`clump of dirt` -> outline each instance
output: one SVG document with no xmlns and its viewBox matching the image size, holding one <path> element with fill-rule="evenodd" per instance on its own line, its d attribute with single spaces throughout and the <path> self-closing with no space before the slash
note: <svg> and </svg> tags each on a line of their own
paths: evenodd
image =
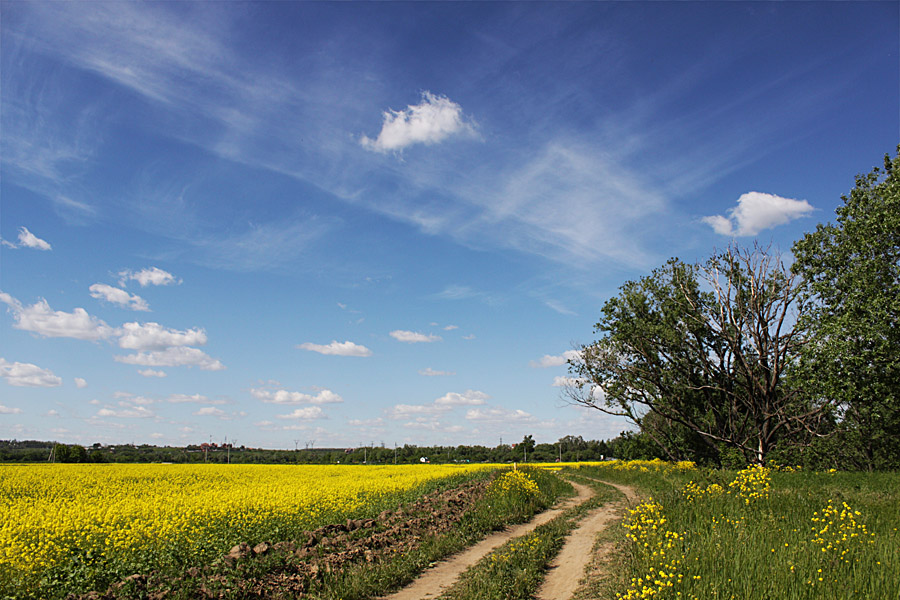
<svg viewBox="0 0 900 600">
<path fill-rule="evenodd" d="M 69 596 L 68 600 L 122 600 L 128 598 L 145 598 L 149 600 L 162 600 L 175 595 L 189 583 L 198 591 L 196 597 L 209 599 L 239 596 L 246 598 L 269 598 L 275 596 L 302 598 L 313 583 L 325 574 L 340 571 L 351 565 L 380 562 L 392 555 L 405 554 L 417 548 L 424 539 L 450 531 L 485 493 L 487 482 L 477 480 L 452 489 L 430 493 L 409 504 L 392 511 L 384 511 L 376 519 L 349 519 L 342 523 L 330 524 L 308 532 L 299 539 L 274 543 L 260 542 L 254 546 L 244 543 L 236 545 L 226 554 L 208 566 L 190 568 L 180 577 L 155 573 L 147 575 L 132 575 L 112 585 L 105 591 Z"/>
</svg>

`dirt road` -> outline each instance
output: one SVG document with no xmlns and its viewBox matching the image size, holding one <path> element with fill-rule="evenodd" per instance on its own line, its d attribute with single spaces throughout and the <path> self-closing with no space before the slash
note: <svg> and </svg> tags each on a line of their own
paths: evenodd
<svg viewBox="0 0 900 600">
<path fill-rule="evenodd" d="M 527 534 L 540 525 L 551 520 L 566 510 L 591 498 L 594 492 L 589 487 L 573 482 L 577 495 L 551 510 L 541 513 L 529 522 L 494 534 L 469 548 L 427 570 L 410 585 L 389 596 L 383 597 L 383 600 L 424 600 L 437 597 L 457 580 L 462 572 L 511 539 Z M 539 600 L 564 600 L 570 597 L 582 576 L 591 552 L 594 536 L 625 509 L 622 501 L 601 507 L 589 514 L 570 537 L 551 569 L 547 579 L 538 596 Z M 611 484 L 624 493 L 629 500 L 635 497 L 634 491 L 626 486 Z"/>
<path fill-rule="evenodd" d="M 609 523 L 622 515 L 627 502 L 634 502 L 637 496 L 632 487 L 604 482 L 616 488 L 625 495 L 625 499 L 605 504 L 593 511 L 584 518 L 577 529 L 570 534 L 562 550 L 552 562 L 543 583 L 536 594 L 537 600 L 568 600 L 575 592 L 584 574 L 586 566 L 591 558 L 595 537 L 609 525 Z"/>
</svg>

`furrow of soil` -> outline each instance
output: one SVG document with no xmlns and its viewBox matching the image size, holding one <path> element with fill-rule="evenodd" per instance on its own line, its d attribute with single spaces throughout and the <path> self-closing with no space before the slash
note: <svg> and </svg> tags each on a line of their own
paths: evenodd
<svg viewBox="0 0 900 600">
<path fill-rule="evenodd" d="M 625 495 L 625 499 L 604 505 L 589 513 L 569 536 L 561 551 L 552 562 L 543 583 L 536 594 L 536 600 L 567 600 L 573 596 L 582 579 L 587 565 L 592 557 L 593 545 L 597 535 L 601 532 L 613 521 L 621 516 L 626 506 L 626 501 L 630 503 L 636 501 L 637 495 L 632 487 L 606 482 L 602 482 L 616 488 Z M 598 551 L 609 552 L 611 548 L 602 548 Z"/>
<path fill-rule="evenodd" d="M 541 513 L 527 523 L 517 525 L 489 536 L 477 544 L 439 563 L 426 571 L 410 585 L 386 597 L 382 600 L 422 600 L 436 597 L 453 584 L 463 572 L 494 550 L 513 538 L 527 534 L 542 524 L 551 520 L 569 508 L 585 501 L 593 495 L 593 490 L 586 486 L 574 483 L 577 495 L 554 508 Z"/>
</svg>

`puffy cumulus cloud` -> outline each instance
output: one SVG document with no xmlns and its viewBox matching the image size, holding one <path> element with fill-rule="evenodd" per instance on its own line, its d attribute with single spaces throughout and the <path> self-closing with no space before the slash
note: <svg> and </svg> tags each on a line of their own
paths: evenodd
<svg viewBox="0 0 900 600">
<path fill-rule="evenodd" d="M 193 415 L 198 416 L 210 416 L 223 419 L 228 416 L 226 412 L 220 409 L 215 407 L 210 406 L 208 407 L 204 407 L 192 413 Z"/>
<path fill-rule="evenodd" d="M 211 399 L 198 393 L 198 394 L 189 395 L 183 394 L 172 394 L 166 399 L 170 403 L 191 403 L 217 405 L 228 403 L 223 399 Z"/>
<path fill-rule="evenodd" d="M 131 419 L 136 418 L 150 418 L 155 417 L 155 413 L 144 406 L 139 405 L 119 409 L 115 409 L 110 407 L 106 407 L 102 408 L 97 412 L 96 416 L 100 417 L 123 418 Z"/>
<path fill-rule="evenodd" d="M 74 377 L 74 382 L 77 388 L 82 389 L 86 388 L 88 385 L 87 381 L 83 378 L 78 377 Z"/>
<path fill-rule="evenodd" d="M 120 278 L 120 282 L 123 286 L 127 281 L 132 280 L 136 281 L 143 287 L 150 285 L 158 286 L 165 285 L 180 284 L 181 280 L 176 278 L 173 274 L 156 267 L 150 267 L 138 271 L 124 270 L 119 273 Z"/>
<path fill-rule="evenodd" d="M 15 362 L 11 363 L 0 357 L 0 377 L 6 378 L 7 383 L 14 386 L 23 387 L 57 387 L 62 385 L 62 379 L 46 369 L 43 369 L 34 364 Z"/>
<path fill-rule="evenodd" d="M 450 331 L 458 329 L 458 326 L 454 325 L 448 325 L 442 328 L 446 331 Z"/>
<path fill-rule="evenodd" d="M 208 342 L 205 330 L 195 328 L 182 331 L 164 327 L 158 323 L 152 322 L 141 324 L 136 322 L 124 323 L 118 331 L 119 339 L 119 346 L 124 349 L 141 351 L 152 350 L 160 350 L 173 347 L 204 345 Z"/>
<path fill-rule="evenodd" d="M 44 337 L 63 337 L 94 341 L 102 340 L 114 335 L 116 331 L 101 320 L 88 314 L 83 308 L 76 308 L 70 313 L 52 310 L 46 300 L 42 299 L 30 306 L 24 306 L 16 299 L 6 293 L 0 292 L 0 300 L 9 306 L 9 311 L 13 314 L 15 321 L 13 326 L 18 329 L 32 332 Z"/>
<path fill-rule="evenodd" d="M 377 138 L 373 140 L 363 134 L 359 143 L 366 149 L 379 152 L 401 151 L 412 144 L 435 144 L 455 135 L 475 135 L 475 124 L 464 116 L 461 106 L 445 96 L 437 96 L 426 90 L 422 95 L 422 101 L 416 105 L 409 105 L 405 110 L 399 111 L 389 110 L 384 112 L 382 128 Z"/>
<path fill-rule="evenodd" d="M 468 390 L 462 394 L 451 392 L 435 400 L 434 404 L 438 406 L 462 406 L 483 405 L 490 396 L 480 391 Z"/>
<path fill-rule="evenodd" d="M 325 414 L 321 407 L 317 406 L 310 406 L 296 409 L 290 413 L 282 415 L 277 415 L 277 418 L 282 419 L 312 420 L 325 418 Z"/>
<path fill-rule="evenodd" d="M 530 361 L 529 366 L 533 368 L 544 368 L 562 366 L 566 364 L 570 360 L 577 360 L 581 355 L 580 351 L 575 350 L 565 351 L 562 355 L 545 355 L 540 359 L 536 361 Z"/>
<path fill-rule="evenodd" d="M 18 243 L 15 243 L 3 240 L 2 244 L 7 247 L 14 249 L 21 248 L 30 248 L 39 250 L 48 251 L 52 249 L 51 245 L 44 240 L 37 237 L 24 227 L 19 228 Z"/>
<path fill-rule="evenodd" d="M 425 376 L 451 376 L 456 374 L 455 372 L 447 371 L 435 370 L 430 367 L 425 369 L 417 371 L 419 374 Z"/>
<path fill-rule="evenodd" d="M 563 376 L 556 376 L 553 380 L 552 387 L 570 387 L 577 386 L 582 380 L 575 378 Z"/>
<path fill-rule="evenodd" d="M 4 405 L 0 404 L 0 414 L 22 414 L 23 411 L 21 409 L 14 407 L 8 407 Z"/>
<path fill-rule="evenodd" d="M 402 426 L 409 429 L 437 432 L 450 433 L 457 433 L 465 430 L 463 427 L 458 425 L 449 425 L 437 420 L 425 418 L 418 418 L 413 421 L 405 422 Z"/>
<path fill-rule="evenodd" d="M 106 284 L 97 283 L 90 286 L 89 290 L 92 297 L 112 303 L 136 311 L 150 311 L 149 306 L 146 301 L 136 294 L 130 294 L 126 291 Z"/>
<path fill-rule="evenodd" d="M 350 341 L 340 342 L 333 340 L 330 344 L 322 345 L 311 343 L 304 343 L 297 346 L 300 349 L 316 352 L 325 355 L 367 357 L 372 355 L 372 351 L 365 346 L 356 344 Z"/>
<path fill-rule="evenodd" d="M 416 415 L 436 415 L 450 410 L 452 406 L 431 404 L 420 405 L 398 404 L 386 411 L 387 416 L 392 419 L 409 418 Z"/>
<path fill-rule="evenodd" d="M 291 392 L 284 389 L 273 390 L 262 388 L 255 388 L 250 390 L 251 395 L 260 400 L 266 403 L 289 405 L 292 404 L 312 404 L 316 405 L 323 404 L 339 403 L 343 402 L 343 398 L 339 395 L 328 389 L 321 389 L 314 395 L 297 392 Z"/>
<path fill-rule="evenodd" d="M 771 194 L 756 192 L 749 192 L 740 196 L 735 207 L 728 210 L 728 216 L 716 215 L 704 217 L 702 221 L 712 227 L 716 233 L 729 236 L 756 236 L 760 231 L 782 225 L 799 218 L 807 216 L 815 210 L 806 200 L 801 200 L 786 198 Z"/>
<path fill-rule="evenodd" d="M 390 336 L 401 342 L 408 343 L 429 343 L 439 341 L 441 341 L 442 337 L 435 335 L 428 335 L 416 332 L 403 330 L 395 330 L 390 332 Z"/>
<path fill-rule="evenodd" d="M 167 373 L 163 371 L 151 369 L 145 369 L 137 371 L 141 376 L 147 377 L 163 378 L 167 377 Z"/>
<path fill-rule="evenodd" d="M 509 410 L 497 407 L 491 407 L 487 408 L 476 408 L 468 410 L 465 416 L 466 419 L 472 421 L 498 422 L 503 421 L 535 421 L 534 417 L 530 414 L 524 411 L 518 409 L 514 410 Z"/>
<path fill-rule="evenodd" d="M 197 367 L 203 370 L 218 371 L 226 368 L 220 361 L 211 357 L 199 349 L 181 346 L 183 347 L 171 347 L 161 351 L 143 352 L 124 356 L 118 355 L 114 357 L 117 362 L 134 365 L 154 367 L 173 367 L 178 366 Z"/>
</svg>

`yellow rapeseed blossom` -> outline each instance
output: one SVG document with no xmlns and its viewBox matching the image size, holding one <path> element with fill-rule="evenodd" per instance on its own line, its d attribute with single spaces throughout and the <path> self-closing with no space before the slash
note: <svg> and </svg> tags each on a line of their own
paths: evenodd
<svg viewBox="0 0 900 600">
<path fill-rule="evenodd" d="M 484 466 L 461 467 L 434 465 L 385 466 L 161 465 L 114 464 L 106 465 L 52 464 L 23 466 L 0 466 L 0 557 L 0 580 L 27 585 L 53 566 L 76 555 L 95 562 L 123 562 L 132 564 L 151 557 L 160 562 L 172 556 L 172 549 L 198 557 L 223 550 L 235 543 L 252 540 L 281 531 L 281 535 L 318 527 L 359 511 L 385 495 L 404 492 L 432 480 L 480 469 Z"/>
</svg>

